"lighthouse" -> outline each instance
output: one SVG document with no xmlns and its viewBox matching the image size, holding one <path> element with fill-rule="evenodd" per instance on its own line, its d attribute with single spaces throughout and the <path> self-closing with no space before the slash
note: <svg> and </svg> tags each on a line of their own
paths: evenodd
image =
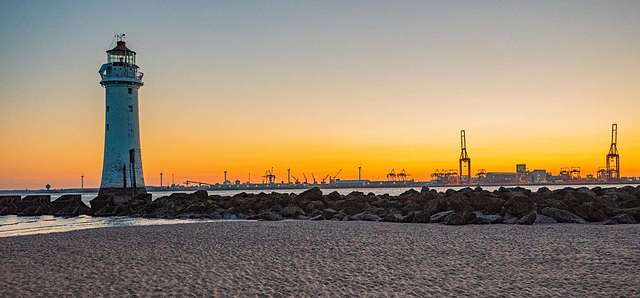
<svg viewBox="0 0 640 298">
<path fill-rule="evenodd" d="M 126 201 L 137 194 L 146 194 L 141 157 L 139 121 L 139 110 L 138 91 L 143 85 L 142 79 L 143 75 L 136 63 L 136 52 L 128 49 L 124 40 L 125 34 L 116 35 L 117 44 L 114 48 L 107 51 L 107 60 L 98 71 L 101 77 L 100 84 L 104 87 L 106 96 L 105 105 L 105 134 L 104 153 L 102 177 L 99 195 L 114 195 L 117 201 Z"/>
</svg>

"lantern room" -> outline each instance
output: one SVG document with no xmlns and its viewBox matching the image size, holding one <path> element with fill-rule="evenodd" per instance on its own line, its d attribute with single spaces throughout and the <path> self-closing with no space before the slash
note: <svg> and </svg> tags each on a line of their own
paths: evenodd
<svg viewBox="0 0 640 298">
<path fill-rule="evenodd" d="M 112 49 L 107 51 L 107 63 L 110 63 L 115 66 L 135 66 L 136 64 L 135 60 L 136 52 L 128 49 L 125 42 L 120 40 L 121 41 L 117 41 L 117 45 Z"/>
<path fill-rule="evenodd" d="M 109 83 L 115 83 L 119 84 L 124 82 L 142 86 L 142 76 L 144 75 L 136 64 L 136 52 L 128 49 L 124 40 L 124 34 L 119 34 L 114 37 L 118 39 L 115 47 L 107 51 L 107 62 L 102 65 L 98 72 L 102 78 L 100 82 L 103 86 Z"/>
</svg>

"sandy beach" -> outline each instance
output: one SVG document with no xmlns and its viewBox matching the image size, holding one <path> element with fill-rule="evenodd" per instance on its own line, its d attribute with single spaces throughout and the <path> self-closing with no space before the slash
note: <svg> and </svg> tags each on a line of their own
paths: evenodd
<svg viewBox="0 0 640 298">
<path fill-rule="evenodd" d="M 223 222 L 94 229 L 38 235 L 0 238 L 0 282 L 4 297 L 51 296 L 201 296 L 428 296 L 488 296 L 503 295 L 526 296 L 640 296 L 640 277 L 637 273 L 640 268 L 640 228 L 635 225 L 606 226 L 569 224 L 528 226 L 503 225 L 454 227 L 450 226 L 361 222 L 315 222 L 303 221 L 253 222 L 234 221 Z"/>
</svg>

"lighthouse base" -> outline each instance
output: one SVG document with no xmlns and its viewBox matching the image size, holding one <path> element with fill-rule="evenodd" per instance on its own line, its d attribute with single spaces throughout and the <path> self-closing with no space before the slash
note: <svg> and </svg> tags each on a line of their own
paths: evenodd
<svg viewBox="0 0 640 298">
<path fill-rule="evenodd" d="M 142 187 L 136 188 L 100 188 L 98 195 L 100 196 L 105 195 L 113 195 L 117 203 L 123 203 L 128 202 L 134 197 L 141 194 L 147 194 L 146 188 Z"/>
</svg>

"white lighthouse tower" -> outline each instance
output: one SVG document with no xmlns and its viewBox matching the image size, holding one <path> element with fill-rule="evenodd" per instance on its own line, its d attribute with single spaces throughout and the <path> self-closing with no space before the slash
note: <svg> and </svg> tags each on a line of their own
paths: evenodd
<svg viewBox="0 0 640 298">
<path fill-rule="evenodd" d="M 98 195 L 114 195 L 118 201 L 125 201 L 138 194 L 146 194 L 141 158 L 139 122 L 138 89 L 143 85 L 142 79 L 143 75 L 136 63 L 136 53 L 128 49 L 124 40 L 125 34 L 117 35 L 117 46 L 107 51 L 107 63 L 103 64 L 98 72 L 101 77 L 100 84 L 105 88 L 106 94 L 105 140 L 103 168 L 101 186 Z"/>
</svg>

